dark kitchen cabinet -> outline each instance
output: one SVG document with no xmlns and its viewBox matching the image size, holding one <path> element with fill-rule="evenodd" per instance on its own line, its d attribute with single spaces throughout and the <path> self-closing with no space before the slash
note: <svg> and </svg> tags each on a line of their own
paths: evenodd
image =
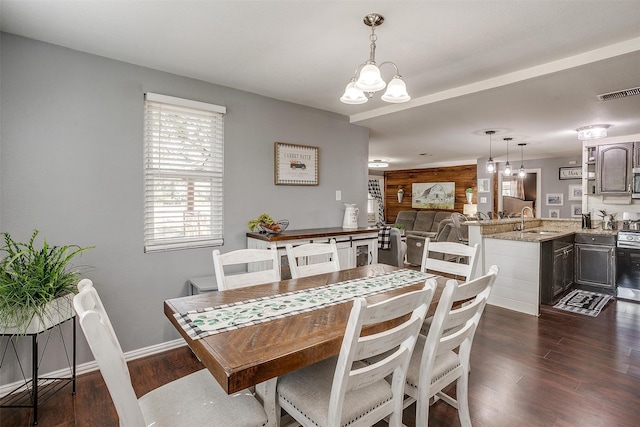
<svg viewBox="0 0 640 427">
<path fill-rule="evenodd" d="M 596 193 L 606 195 L 617 195 L 630 194 L 632 182 L 632 164 L 634 152 L 633 143 L 620 143 L 622 144 L 599 145 L 597 148 L 596 171 Z"/>
<path fill-rule="evenodd" d="M 575 241 L 575 283 L 593 289 L 608 293 L 615 293 L 616 258 L 615 236 L 605 235 L 576 234 Z"/>
<path fill-rule="evenodd" d="M 575 266 L 574 265 L 574 249 L 573 236 L 569 236 L 549 241 L 543 242 L 541 248 L 541 273 L 542 277 L 541 298 L 541 302 L 547 304 L 551 304 L 563 293 L 570 288 L 573 283 Z"/>
</svg>

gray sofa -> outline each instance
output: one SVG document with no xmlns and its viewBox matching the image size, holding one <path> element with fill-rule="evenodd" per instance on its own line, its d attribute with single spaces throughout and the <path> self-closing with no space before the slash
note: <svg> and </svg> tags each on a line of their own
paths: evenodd
<svg viewBox="0 0 640 427">
<path fill-rule="evenodd" d="M 452 212 L 448 211 L 400 211 L 396 219 L 396 223 L 402 223 L 405 227 L 405 231 L 407 238 L 407 245 L 406 260 L 408 264 L 415 265 L 421 265 L 425 238 L 428 237 L 434 241 L 444 241 L 459 242 L 459 236 L 455 229 L 451 216 Z M 460 231 L 463 238 L 468 238 L 468 227 L 463 224 Z"/>
</svg>

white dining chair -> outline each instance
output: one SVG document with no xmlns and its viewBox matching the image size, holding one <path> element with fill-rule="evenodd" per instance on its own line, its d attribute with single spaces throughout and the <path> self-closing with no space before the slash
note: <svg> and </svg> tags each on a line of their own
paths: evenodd
<svg viewBox="0 0 640 427">
<path fill-rule="evenodd" d="M 448 274 L 462 280 L 468 280 L 472 279 L 476 276 L 478 244 L 471 246 L 454 242 L 434 242 L 425 237 L 425 241 L 420 271 L 423 272 L 432 272 Z"/>
<path fill-rule="evenodd" d="M 340 269 L 337 246 L 335 239 L 331 239 L 328 243 L 311 243 L 295 246 L 288 244 L 285 246 L 292 279 L 341 270 Z"/>
<path fill-rule="evenodd" d="M 428 335 L 419 335 L 410 363 L 406 379 L 405 392 L 407 396 L 404 403 L 404 408 L 417 401 L 416 426 L 428 426 L 429 403 L 432 397 L 442 400 L 457 409 L 461 426 L 471 426 L 468 398 L 468 381 L 471 349 L 476 329 L 498 273 L 498 267 L 493 265 L 487 274 L 471 281 L 460 283 L 455 280 L 448 280 L 440 298 Z M 456 381 L 456 398 L 447 395 L 443 389 Z M 469 303 L 452 308 L 455 303 L 469 299 Z"/>
<path fill-rule="evenodd" d="M 436 288 L 435 284 L 429 282 L 423 289 L 403 294 L 371 305 L 363 298 L 355 299 L 349 318 L 339 356 L 325 360 L 279 377 L 276 390 L 278 405 L 303 426 L 370 426 L 390 415 L 389 426 L 396 427 L 402 425 L 402 410 L 406 370 L 422 323 Z M 406 315 L 400 324 L 392 323 L 372 334 L 363 336 L 362 331 L 365 326 L 400 318 Z M 360 360 L 386 353 L 376 365 L 368 366 Z M 386 382 L 385 377 L 391 376 L 391 382 Z"/>
<path fill-rule="evenodd" d="M 133 387 L 125 358 L 111 323 L 93 283 L 88 279 L 83 279 L 78 285 L 79 292 L 74 298 L 73 303 L 82 329 L 103 377 L 116 409 L 121 426 L 134 427 L 157 426 L 242 426 L 256 426 L 275 425 L 275 419 L 269 419 L 261 403 L 247 390 L 231 395 L 226 394 L 206 368 L 166 384 L 138 398 Z"/>
<path fill-rule="evenodd" d="M 239 288 L 252 285 L 281 281 L 279 258 L 275 244 L 272 244 L 270 249 L 242 249 L 229 252 L 223 254 L 217 249 L 212 251 L 213 263 L 218 290 L 223 290 Z M 225 271 L 225 267 L 242 265 L 243 271 L 230 274 Z M 250 265 L 259 270 L 248 272 Z"/>
</svg>

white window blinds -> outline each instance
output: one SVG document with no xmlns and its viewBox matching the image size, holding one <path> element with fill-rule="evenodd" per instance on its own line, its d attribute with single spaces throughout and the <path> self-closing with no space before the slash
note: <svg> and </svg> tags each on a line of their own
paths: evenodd
<svg viewBox="0 0 640 427">
<path fill-rule="evenodd" d="M 223 221 L 224 119 L 225 107 L 156 94 L 146 93 L 145 100 L 144 170 L 145 174 L 144 203 L 144 244 L 145 252 L 219 245 L 223 244 Z"/>
</svg>

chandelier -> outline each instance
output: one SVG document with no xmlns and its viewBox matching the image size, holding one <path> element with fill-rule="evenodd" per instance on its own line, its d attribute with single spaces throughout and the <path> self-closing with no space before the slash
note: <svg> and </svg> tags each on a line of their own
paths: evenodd
<svg viewBox="0 0 640 427">
<path fill-rule="evenodd" d="M 411 98 L 407 92 L 405 83 L 398 71 L 397 66 L 392 62 L 384 62 L 377 66 L 375 59 L 375 53 L 377 36 L 375 34 L 375 28 L 384 22 L 384 17 L 376 13 L 372 13 L 365 16 L 363 19 L 364 24 L 371 27 L 370 43 L 370 55 L 369 60 L 359 65 L 356 70 L 352 79 L 347 85 L 344 93 L 340 99 L 341 102 L 348 104 L 362 104 L 368 101 L 368 98 L 372 98 L 374 93 L 387 87 L 387 89 L 381 97 L 383 101 L 391 103 L 401 103 L 409 101 Z M 394 66 L 395 73 L 388 85 L 381 77 L 380 67 L 387 64 Z"/>
<path fill-rule="evenodd" d="M 486 164 L 486 172 L 489 173 L 493 173 L 495 170 L 495 163 L 492 157 L 491 147 L 492 145 L 492 140 L 491 138 L 494 133 L 495 135 L 495 131 L 491 130 L 489 130 L 485 132 L 489 137 L 489 142 L 490 140 L 489 147 L 490 149 L 489 158 Z"/>
</svg>

